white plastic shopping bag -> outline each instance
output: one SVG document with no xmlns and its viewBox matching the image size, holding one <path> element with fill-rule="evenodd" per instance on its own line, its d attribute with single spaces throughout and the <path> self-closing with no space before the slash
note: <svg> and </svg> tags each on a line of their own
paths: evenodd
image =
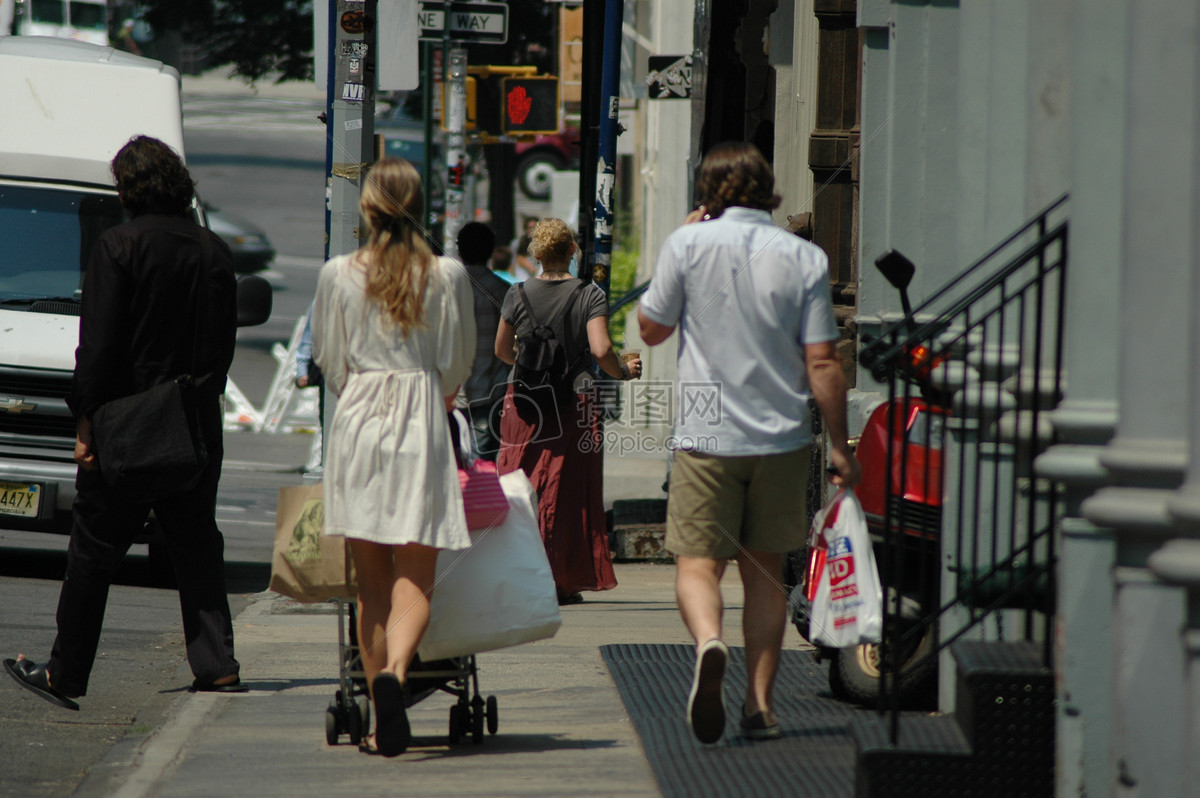
<svg viewBox="0 0 1200 798">
<path fill-rule="evenodd" d="M 805 577 L 810 611 L 808 640 L 815 645 L 832 648 L 845 648 L 882 641 L 882 589 L 861 504 L 852 490 L 841 489 L 815 516 L 810 534 L 808 570 Z"/>
<path fill-rule="evenodd" d="M 552 637 L 561 624 L 555 585 L 536 519 L 536 491 L 520 469 L 500 477 L 501 485 L 509 501 L 509 511 L 500 525 L 471 531 L 472 545 L 467 550 L 439 552 L 429 624 L 417 651 L 423 662 L 476 653 Z"/>
</svg>

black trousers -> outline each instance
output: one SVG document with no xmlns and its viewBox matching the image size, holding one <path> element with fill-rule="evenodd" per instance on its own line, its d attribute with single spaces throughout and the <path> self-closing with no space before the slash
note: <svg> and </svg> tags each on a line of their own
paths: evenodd
<svg viewBox="0 0 1200 798">
<path fill-rule="evenodd" d="M 223 555 L 224 541 L 214 518 L 222 452 L 219 444 L 210 448 L 211 461 L 199 485 L 187 494 L 149 504 L 131 504 L 111 493 L 98 471 L 78 471 L 67 567 L 57 610 L 57 635 L 47 667 L 54 687 L 69 696 L 84 696 L 98 647 L 107 599 L 114 572 L 141 530 L 152 508 L 161 524 L 177 580 L 188 661 L 196 680 L 207 683 L 240 671 L 234 655 L 232 620 L 227 597 Z"/>
</svg>

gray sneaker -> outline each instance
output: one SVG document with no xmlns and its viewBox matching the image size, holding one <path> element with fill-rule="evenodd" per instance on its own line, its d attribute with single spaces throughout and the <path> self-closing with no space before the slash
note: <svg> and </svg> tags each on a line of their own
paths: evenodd
<svg viewBox="0 0 1200 798">
<path fill-rule="evenodd" d="M 724 705 L 723 681 L 729 658 L 729 649 L 721 640 L 714 638 L 701 645 L 697 651 L 693 683 L 688 701 L 688 716 L 694 734 L 699 741 L 706 744 L 717 742 L 723 734 L 726 720 Z"/>
<path fill-rule="evenodd" d="M 774 717 L 769 721 L 765 712 L 760 711 L 752 715 L 746 715 L 743 707 L 740 723 L 741 735 L 753 740 L 763 740 L 778 739 L 783 735 L 778 721 Z"/>
</svg>

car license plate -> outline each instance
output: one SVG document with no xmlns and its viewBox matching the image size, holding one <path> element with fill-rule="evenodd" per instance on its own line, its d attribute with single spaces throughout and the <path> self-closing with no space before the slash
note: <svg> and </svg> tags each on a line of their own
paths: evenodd
<svg viewBox="0 0 1200 798">
<path fill-rule="evenodd" d="M 41 497 L 43 493 L 42 486 L 38 484 L 0 482 L 0 515 L 33 518 L 38 516 Z"/>
</svg>

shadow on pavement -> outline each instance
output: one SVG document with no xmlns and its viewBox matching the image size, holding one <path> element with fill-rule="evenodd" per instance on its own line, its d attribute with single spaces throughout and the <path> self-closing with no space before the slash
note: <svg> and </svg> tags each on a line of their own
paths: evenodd
<svg viewBox="0 0 1200 798">
<path fill-rule="evenodd" d="M 65 576 L 67 552 L 20 548 L 0 549 L 0 576 L 7 576 L 61 581 Z M 128 554 L 119 566 L 113 581 L 114 585 L 171 589 L 176 587 L 174 575 L 166 555 L 152 548 L 150 554 Z M 227 592 L 233 594 L 256 593 L 266 590 L 270 579 L 270 567 L 268 563 L 250 562 L 226 562 Z"/>
</svg>

